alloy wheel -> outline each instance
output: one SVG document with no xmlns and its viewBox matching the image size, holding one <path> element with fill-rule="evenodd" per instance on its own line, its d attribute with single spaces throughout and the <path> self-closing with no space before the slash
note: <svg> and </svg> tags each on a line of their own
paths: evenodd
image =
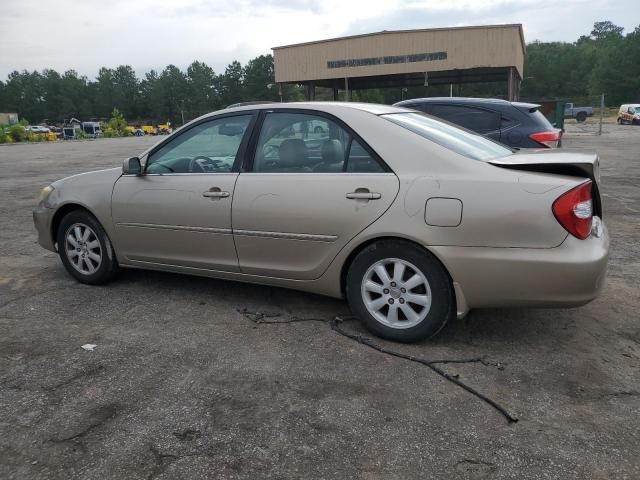
<svg viewBox="0 0 640 480">
<path fill-rule="evenodd" d="M 389 258 L 380 260 L 371 265 L 363 277 L 361 288 L 361 293 L 364 304 L 369 313 L 379 322 L 389 327 L 397 329 L 406 329 L 417 325 L 425 319 L 431 309 L 432 295 L 430 285 L 425 275 L 414 265 L 404 260 L 395 258 Z"/>
<path fill-rule="evenodd" d="M 65 249 L 66 255 L 71 265 L 80 273 L 86 275 L 92 275 L 99 269 L 102 262 L 102 250 L 100 242 L 95 232 L 88 225 L 81 223 L 75 223 L 69 227 L 65 233 Z"/>
</svg>

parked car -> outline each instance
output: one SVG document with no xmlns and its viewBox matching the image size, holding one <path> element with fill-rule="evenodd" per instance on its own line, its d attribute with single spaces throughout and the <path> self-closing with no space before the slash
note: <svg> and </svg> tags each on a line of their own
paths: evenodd
<svg viewBox="0 0 640 480">
<path fill-rule="evenodd" d="M 577 122 L 581 123 L 585 121 L 589 117 L 593 115 L 593 107 L 576 107 L 574 103 L 566 103 L 564 109 L 564 118 L 575 118 Z"/>
<path fill-rule="evenodd" d="M 603 287 L 610 241 L 603 222 L 598 155 L 549 150 L 520 153 L 474 133 L 413 110 L 374 104 L 309 102 L 244 107 L 216 112 L 196 119 L 140 155 L 125 160 L 122 167 L 86 173 L 59 180 L 44 188 L 33 216 L 41 246 L 58 253 L 67 271 L 82 284 L 101 284 L 112 280 L 120 267 L 162 270 L 304 290 L 335 297 L 346 297 L 352 310 L 375 335 L 407 343 L 435 335 L 455 315 L 464 316 L 470 308 L 509 306 L 578 306 L 593 300 Z M 298 126 L 309 121 L 323 123 L 324 138 L 303 139 Z M 227 133 L 238 125 L 244 126 L 241 135 Z"/>
<path fill-rule="evenodd" d="M 556 148 L 561 146 L 562 130 L 553 127 L 543 114 L 539 111 L 540 105 L 527 103 L 514 102 L 498 99 L 465 98 L 457 97 L 407 99 L 394 105 L 418 110 L 458 125 L 505 144 L 514 148 Z"/>
<path fill-rule="evenodd" d="M 640 104 L 625 104 L 620 107 L 617 118 L 617 123 L 621 125 L 624 124 L 629 124 L 633 125 L 640 124 Z"/>
<path fill-rule="evenodd" d="M 32 126 L 29 126 L 25 127 L 26 130 L 33 133 L 38 134 L 46 134 L 51 132 L 51 130 L 47 127 L 36 125 Z"/>
</svg>

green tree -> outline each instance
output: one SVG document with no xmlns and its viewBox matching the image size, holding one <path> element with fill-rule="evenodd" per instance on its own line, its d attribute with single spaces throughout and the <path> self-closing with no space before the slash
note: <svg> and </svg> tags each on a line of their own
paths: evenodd
<svg viewBox="0 0 640 480">
<path fill-rule="evenodd" d="M 232 104 L 243 101 L 243 85 L 244 73 L 241 65 L 238 61 L 234 61 L 227 66 L 224 73 L 220 79 L 220 93 L 223 107 Z"/>
<path fill-rule="evenodd" d="M 139 115 L 139 82 L 134 71 L 131 66 L 125 65 L 121 65 L 112 71 L 112 78 L 114 90 L 113 93 L 113 107 L 117 107 L 126 117 L 133 117 Z"/>
<path fill-rule="evenodd" d="M 155 118 L 169 119 L 174 124 L 182 124 L 183 120 L 184 110 L 186 106 L 188 87 L 186 76 L 179 68 L 174 65 L 168 65 L 158 78 L 156 96 L 159 96 L 161 100 L 160 104 L 154 105 Z M 184 121 L 189 119 L 185 116 Z"/>
<path fill-rule="evenodd" d="M 594 22 L 594 27 L 591 33 L 591 35 L 594 39 L 599 40 L 609 38 L 622 38 L 622 35 L 624 28 L 616 25 L 609 21 Z"/>
<path fill-rule="evenodd" d="M 273 59 L 272 55 L 260 55 L 247 63 L 243 70 L 242 78 L 244 90 L 242 96 L 245 101 L 258 101 L 262 100 L 273 101 L 279 101 L 279 88 L 275 83 L 275 79 Z"/>
<path fill-rule="evenodd" d="M 105 136 L 110 137 L 118 137 L 130 135 L 127 127 L 128 125 L 124 117 L 120 111 L 115 107 L 114 107 L 111 114 L 111 117 L 108 122 L 102 124 L 102 129 Z"/>
<path fill-rule="evenodd" d="M 216 75 L 212 68 L 203 62 L 195 61 L 187 68 L 187 74 L 186 78 L 188 87 L 187 109 L 190 117 L 195 117 L 217 109 L 221 108 L 221 104 L 219 96 L 216 90 Z"/>
</svg>

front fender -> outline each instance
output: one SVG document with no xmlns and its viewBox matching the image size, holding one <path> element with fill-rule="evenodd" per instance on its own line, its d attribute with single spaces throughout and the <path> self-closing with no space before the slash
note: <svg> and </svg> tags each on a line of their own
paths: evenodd
<svg viewBox="0 0 640 480">
<path fill-rule="evenodd" d="M 54 188 L 46 202 L 54 212 L 58 212 L 69 205 L 77 205 L 91 212 L 98 220 L 109 236 L 113 239 L 113 224 L 111 214 L 111 200 L 114 184 L 122 174 L 122 168 L 108 169 L 80 174 L 57 181 L 52 184 Z"/>
</svg>

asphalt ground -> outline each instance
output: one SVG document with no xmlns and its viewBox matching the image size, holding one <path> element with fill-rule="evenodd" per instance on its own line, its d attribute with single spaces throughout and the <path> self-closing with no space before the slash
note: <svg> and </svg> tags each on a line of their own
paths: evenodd
<svg viewBox="0 0 640 480">
<path fill-rule="evenodd" d="M 39 248 L 30 215 L 40 189 L 53 180 L 84 171 L 114 166 L 155 142 L 154 137 L 0 146 L 0 479 L 358 478 L 363 479 L 640 479 L 640 188 L 640 127 L 606 125 L 603 137 L 594 136 L 593 127 L 567 125 L 564 146 L 601 154 L 605 219 L 613 241 L 607 283 L 600 299 L 578 309 L 517 309 L 473 311 L 466 319 L 452 322 L 436 339 L 411 346 L 372 339 L 354 319 L 338 324 L 345 332 L 365 336 L 386 349 L 424 359 L 483 359 L 483 362 L 437 364 L 445 373 L 482 393 L 519 420 L 511 423 L 496 409 L 424 365 L 383 353 L 337 333 L 328 322 L 256 323 L 300 319 L 329 320 L 349 312 L 345 302 L 288 290 L 154 272 L 125 270 L 117 281 L 102 287 L 81 286 L 67 274 L 56 255 Z M 80 347 L 87 343 L 98 345 L 92 353 Z"/>
</svg>

